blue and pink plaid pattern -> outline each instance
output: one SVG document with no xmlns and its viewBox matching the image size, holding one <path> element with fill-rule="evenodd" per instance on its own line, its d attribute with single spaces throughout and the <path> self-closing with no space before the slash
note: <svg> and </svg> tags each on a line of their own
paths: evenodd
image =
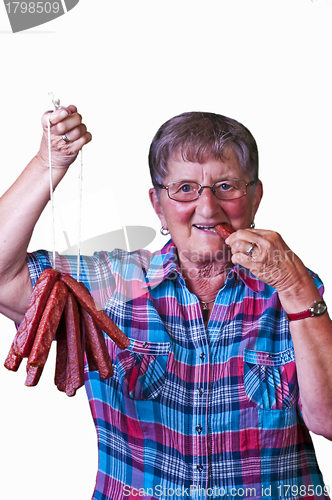
<svg viewBox="0 0 332 500">
<path fill-rule="evenodd" d="M 265 498 L 294 500 L 320 498 L 324 497 L 324 484 L 316 459 L 310 436 L 301 415 L 294 351 L 287 320 L 275 290 L 258 280 L 244 268 L 235 266 L 217 296 L 206 330 L 199 301 L 187 288 L 178 266 L 176 249 L 171 240 L 162 250 L 153 254 L 144 250 L 130 254 L 121 250 L 102 252 L 81 259 L 81 278 L 96 300 L 131 340 L 130 348 L 120 351 L 110 339 L 105 338 L 114 363 L 114 376 L 104 382 L 96 372 L 89 372 L 86 365 L 86 388 L 98 436 L 99 466 L 93 500 L 152 499 L 176 499 Z M 51 266 L 52 255 L 44 250 L 28 255 L 28 263 L 33 285 L 43 269 Z M 56 255 L 56 268 L 76 276 L 76 257 Z M 316 275 L 312 275 L 322 294 L 323 284 Z"/>
</svg>

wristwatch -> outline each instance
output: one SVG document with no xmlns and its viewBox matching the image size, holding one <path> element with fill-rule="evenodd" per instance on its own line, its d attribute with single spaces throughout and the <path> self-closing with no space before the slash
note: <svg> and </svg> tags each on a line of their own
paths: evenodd
<svg viewBox="0 0 332 500">
<path fill-rule="evenodd" d="M 298 313 L 290 314 L 286 314 L 288 321 L 291 321 L 304 319 L 310 317 L 323 315 L 327 310 L 327 306 L 325 302 L 323 300 L 319 301 L 315 301 L 313 305 L 313 306 L 306 310 Z"/>
</svg>

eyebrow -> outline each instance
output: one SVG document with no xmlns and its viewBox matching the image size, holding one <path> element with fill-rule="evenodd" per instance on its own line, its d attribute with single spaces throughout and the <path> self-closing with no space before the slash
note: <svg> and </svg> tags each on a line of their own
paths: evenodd
<svg viewBox="0 0 332 500">
<path fill-rule="evenodd" d="M 175 182 L 194 182 L 201 185 L 202 184 L 198 181 L 191 179 L 193 178 L 189 178 L 187 179 L 181 179 L 176 181 L 172 181 L 167 184 L 169 184 Z M 217 182 L 224 181 L 232 180 L 235 179 L 240 180 L 242 180 L 237 178 L 231 177 L 224 178 L 226 177 L 222 178 L 220 178 L 213 182 L 213 184 Z"/>
</svg>

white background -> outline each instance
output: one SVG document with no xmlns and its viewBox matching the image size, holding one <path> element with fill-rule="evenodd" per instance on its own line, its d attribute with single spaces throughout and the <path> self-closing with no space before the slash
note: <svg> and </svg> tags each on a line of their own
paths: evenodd
<svg viewBox="0 0 332 500">
<path fill-rule="evenodd" d="M 149 144 L 158 127 L 167 119 L 183 111 L 198 110 L 216 112 L 230 116 L 244 123 L 256 137 L 260 152 L 261 176 L 265 189 L 264 199 L 256 219 L 256 227 L 278 230 L 290 246 L 309 267 L 320 274 L 326 286 L 325 300 L 332 305 L 331 236 L 331 148 L 332 74 L 331 70 L 332 8 L 328 0 L 189 0 L 126 0 L 80 0 L 79 5 L 67 14 L 47 24 L 22 33 L 11 34 L 4 4 L 0 5 L 1 92 L 1 160 L 0 195 L 7 189 L 37 150 L 40 138 L 40 115 L 50 107 L 47 94 L 52 90 L 64 105 L 76 104 L 94 137 L 84 154 L 84 198 L 92 210 L 83 219 L 83 236 L 87 238 L 128 225 L 147 225 L 159 231 L 159 222 L 150 205 L 147 194 L 150 183 L 147 162 Z M 93 491 L 97 466 L 96 436 L 84 389 L 71 399 L 58 392 L 53 384 L 54 350 L 37 388 L 24 387 L 24 369 L 14 374 L 0 367 L 1 434 L 0 457 L 0 498 L 8 500 L 89 500 Z M 327 484 L 332 487 L 332 442 L 313 435 L 320 466 Z M 76 163 L 56 193 L 56 206 L 60 208 L 77 197 L 77 167 Z M 51 248 L 48 230 L 50 215 L 46 213 L 37 226 L 30 249 Z M 15 332 L 14 325 L 1 315 L 1 356 L 4 361 Z M 157 249 L 166 241 L 158 233 L 150 248 Z M 75 225 L 74 209 L 63 224 Z M 88 202 L 97 196 L 101 201 L 101 208 Z M 58 238 L 58 248 L 62 250 L 61 229 Z"/>
</svg>

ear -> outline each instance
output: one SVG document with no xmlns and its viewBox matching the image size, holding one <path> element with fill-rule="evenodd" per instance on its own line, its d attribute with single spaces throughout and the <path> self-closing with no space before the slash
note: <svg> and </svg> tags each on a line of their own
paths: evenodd
<svg viewBox="0 0 332 500">
<path fill-rule="evenodd" d="M 157 195 L 157 192 L 155 188 L 150 188 L 149 193 L 150 200 L 155 212 L 159 218 L 163 227 L 167 230 L 167 225 L 162 207 Z"/>
<path fill-rule="evenodd" d="M 263 186 L 261 181 L 259 180 L 255 189 L 254 197 L 253 199 L 252 216 L 252 220 L 254 220 L 254 218 L 259 207 L 263 194 Z"/>
</svg>

